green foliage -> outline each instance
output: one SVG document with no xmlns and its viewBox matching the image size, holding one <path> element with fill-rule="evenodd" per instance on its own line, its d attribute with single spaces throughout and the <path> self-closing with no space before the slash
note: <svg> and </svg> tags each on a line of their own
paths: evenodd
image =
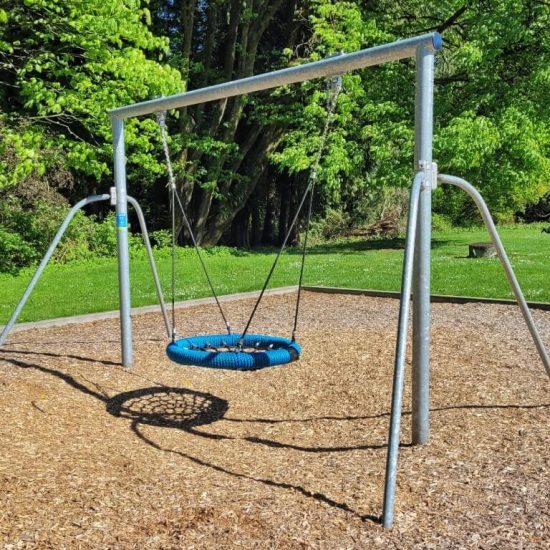
<svg viewBox="0 0 550 550">
<path fill-rule="evenodd" d="M 323 153 L 319 173 L 319 182 L 329 204 L 336 206 L 342 199 L 342 188 L 352 186 L 364 187 L 364 179 L 359 176 L 365 174 L 368 160 L 364 154 L 367 144 L 360 125 L 361 111 L 367 98 L 359 74 L 344 74 L 343 87 L 338 98 L 337 109 L 333 117 L 326 147 Z M 295 104 L 290 110 L 285 106 L 286 111 L 290 116 L 285 120 L 290 130 L 285 134 L 278 150 L 270 158 L 280 171 L 285 170 L 292 174 L 311 170 L 319 149 L 322 131 L 327 115 L 327 101 L 332 97 L 326 81 L 304 82 L 294 93 Z M 310 50 L 309 55 L 300 61 L 312 61 L 341 52 L 349 52 L 361 48 L 366 40 L 374 40 L 380 35 L 375 24 L 365 25 L 358 4 L 354 2 L 341 2 L 335 3 L 325 0 L 317 0 L 311 4 L 310 20 L 313 31 L 309 44 Z"/>
<path fill-rule="evenodd" d="M 160 229 L 162 230 L 152 231 L 149 236 L 152 244 L 154 248 L 161 249 L 169 249 L 172 245 L 172 232 L 169 230 Z"/>
<path fill-rule="evenodd" d="M 2 271 L 14 272 L 38 259 L 45 251 L 63 217 L 65 211 L 63 207 L 50 205 L 43 201 L 39 202 L 31 209 L 22 206 L 21 202 L 12 196 L 11 200 L 0 201 L 0 218 L 2 222 L 0 234 L 0 249 L 6 251 L 6 255 L 2 261 Z"/>
<path fill-rule="evenodd" d="M 24 239 L 19 233 L 13 232 L 1 227 L 0 228 L 0 272 L 15 274 L 21 268 L 30 264 L 36 258 L 36 251 Z"/>
<path fill-rule="evenodd" d="M 54 261 L 58 263 L 67 263 L 72 261 L 89 260 L 104 257 L 117 257 L 117 240 L 115 214 L 112 212 L 100 222 L 96 222 L 93 217 L 87 217 L 82 212 L 78 212 L 70 226 L 65 237 L 60 244 L 54 256 Z M 141 255 L 143 250 L 141 235 L 129 233 L 129 247 L 131 256 Z"/>
<path fill-rule="evenodd" d="M 432 215 L 432 230 L 435 232 L 450 232 L 454 227 L 451 219 L 443 214 L 435 212 Z"/>
<path fill-rule="evenodd" d="M 66 211 L 66 202 L 59 193 L 72 198 L 80 198 L 112 184 L 112 164 L 111 125 L 106 112 L 116 106 L 178 91 L 182 88 L 179 72 L 161 62 L 169 54 L 167 38 L 155 36 L 149 29 L 150 17 L 144 0 L 77 0 L 69 3 L 59 0 L 8 0 L 0 14 L 0 134 L 0 239 L 9 259 L 3 259 L 1 270 L 14 270 L 33 261 L 42 254 Z M 130 184 L 137 179 L 143 188 L 150 187 L 165 170 L 158 156 L 158 127 L 152 119 L 131 122 L 126 125 L 126 140 L 129 157 Z M 79 214 L 55 257 L 58 261 L 113 254 L 115 248 L 115 235 L 103 224 L 97 226 Z"/>
<path fill-rule="evenodd" d="M 408 0 L 398 3 L 386 1 L 368 5 L 351 2 L 333 2 L 318 0 L 312 4 L 310 19 L 313 33 L 309 43 L 311 50 L 308 59 L 316 59 L 342 50 L 349 51 L 437 29 L 444 35 L 444 49 L 436 55 L 436 101 L 434 157 L 445 172 L 462 175 L 478 185 L 497 219 L 508 220 L 528 202 L 534 202 L 550 189 L 550 29 L 550 7 L 542 2 L 528 3 L 515 0 L 491 0 L 483 5 L 453 1 L 443 3 Z M 362 197 L 381 187 L 409 187 L 412 175 L 414 141 L 414 62 L 401 62 L 368 69 L 345 77 L 334 129 L 323 162 L 320 178 L 325 190 L 327 203 L 334 206 L 343 203 L 346 210 L 362 201 Z M 309 169 L 314 159 L 323 115 L 323 94 L 315 83 L 301 86 L 304 92 L 297 98 L 307 104 L 298 117 L 296 127 L 282 141 L 283 148 L 273 156 L 273 162 L 290 173 Z M 435 208 L 458 223 L 479 219 L 461 191 L 453 190 L 435 199 Z"/>
<path fill-rule="evenodd" d="M 550 56 L 549 6 L 543 3 L 530 3 L 513 0 L 493 0 L 485 7 L 451 2 L 445 10 L 446 18 L 457 12 L 459 16 L 444 31 L 445 48 L 441 55 L 438 70 L 440 84 L 437 95 L 437 113 L 440 127 L 436 129 L 435 153 L 444 170 L 463 175 L 478 186 L 498 220 L 508 220 L 528 202 L 534 202 L 550 189 L 550 112 L 549 108 L 550 90 L 547 79 Z M 448 204 L 439 204 L 439 209 L 459 221 L 471 210 L 465 197 L 454 197 Z"/>
<path fill-rule="evenodd" d="M 106 184 L 111 174 L 111 129 L 107 111 L 122 104 L 150 98 L 156 95 L 173 93 L 182 89 L 178 72 L 157 61 L 168 53 L 168 40 L 153 35 L 147 28 L 148 12 L 140 0 L 103 0 L 66 2 L 59 0 L 8 0 L 9 15 L 2 26 L 0 16 L 0 77 L 7 85 L 0 97 L 3 113 L 0 119 L 5 142 L 0 153 L 0 162 L 5 163 L 5 148 L 9 147 L 17 161 L 9 174 L 0 179 L 0 188 L 19 183 L 32 168 L 31 163 L 39 163 L 44 170 L 48 163 L 40 156 L 40 150 L 55 149 L 62 154 L 68 168 L 81 179 Z M 153 154 L 156 126 L 149 121 L 128 123 L 127 138 L 128 149 L 136 154 L 130 158 L 137 168 L 157 174 L 161 171 Z"/>
<path fill-rule="evenodd" d="M 4 210 L 0 209 L 3 225 L 0 229 L 0 272 L 17 273 L 20 269 L 38 261 L 45 252 L 68 211 L 67 207 L 63 205 L 54 206 L 46 202 L 39 202 L 32 211 L 21 208 L 14 202 Z M 115 214 L 111 213 L 98 223 L 94 217 L 86 216 L 82 211 L 78 211 L 70 224 L 64 237 L 59 244 L 52 259 L 54 263 L 62 264 L 75 261 L 92 260 L 104 257 L 117 257 L 117 239 Z M 153 247 L 159 250 L 171 246 L 171 237 L 168 232 L 163 230 L 152 233 Z M 144 248 L 141 235 L 129 233 L 129 246 L 131 256 L 142 257 Z"/>
<path fill-rule="evenodd" d="M 123 104 L 320 59 L 339 52 L 349 52 L 433 30 L 443 32 L 445 48 L 436 57 L 436 97 L 434 157 L 442 171 L 460 174 L 478 185 L 498 221 L 503 222 L 550 191 L 550 7 L 547 3 L 507 0 L 428 2 L 417 0 L 367 2 L 322 0 L 243 3 L 239 0 L 191 3 L 194 9 L 182 9 L 181 3 L 161 0 L 4 0 L 0 14 L 0 231 L 3 254 L 15 256 L 1 264 L 11 270 L 37 259 L 67 203 L 60 198 L 72 199 L 107 188 L 111 182 L 111 127 L 106 111 Z M 285 190 L 274 181 L 279 173 L 299 191 L 314 163 L 327 113 L 325 81 L 314 81 L 182 110 L 171 121 L 173 155 L 179 184 L 189 203 L 191 221 L 213 242 L 230 233 L 231 219 L 239 209 L 261 199 L 273 206 L 254 213 L 276 217 Z M 375 220 L 390 208 L 402 209 L 401 190 L 409 187 L 413 169 L 414 133 L 414 59 L 347 73 L 319 173 L 317 216 L 331 219 L 336 211 L 358 224 Z M 127 122 L 128 177 L 133 194 L 154 198 L 145 207 L 154 228 L 164 227 L 167 205 L 158 197 L 167 177 L 153 117 Z M 102 225 L 95 227 L 80 219 L 78 234 L 59 254 L 66 259 L 111 254 L 115 237 Z M 470 224 L 479 220 L 470 200 L 459 189 L 441 189 L 434 194 L 435 211 L 455 223 Z M 159 232 L 157 242 L 163 247 L 169 236 Z M 273 166 L 264 172 L 268 155 Z"/>
<path fill-rule="evenodd" d="M 316 220 L 311 226 L 312 237 L 317 240 L 321 238 L 324 240 L 328 240 L 343 236 L 350 231 L 350 216 L 345 212 L 340 209 L 329 208 L 321 219 Z"/>
</svg>

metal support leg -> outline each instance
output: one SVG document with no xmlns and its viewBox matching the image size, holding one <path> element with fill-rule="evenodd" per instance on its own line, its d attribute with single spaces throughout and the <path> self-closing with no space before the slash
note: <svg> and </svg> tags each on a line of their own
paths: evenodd
<svg viewBox="0 0 550 550">
<path fill-rule="evenodd" d="M 0 345 L 4 344 L 7 337 L 13 326 L 16 322 L 22 310 L 40 277 L 52 256 L 59 242 L 63 236 L 77 211 L 87 205 L 93 203 L 108 200 L 111 196 L 107 194 L 97 195 L 88 197 L 80 201 L 73 206 L 68 213 L 56 234 L 25 291 L 8 322 L 5 326 L 0 337 Z"/>
<path fill-rule="evenodd" d="M 415 252 L 413 284 L 413 367 L 412 390 L 412 444 L 427 444 L 429 439 L 429 380 L 430 358 L 430 270 L 431 248 L 431 185 L 425 185 L 420 192 L 417 237 Z M 430 166 L 432 161 L 433 121 L 434 55 L 434 49 L 430 47 L 422 47 L 417 50 L 416 59 L 416 92 L 415 125 L 416 129 L 415 142 L 415 157 L 416 171 L 425 166 Z"/>
<path fill-rule="evenodd" d="M 495 247 L 511 288 L 514 294 L 536 347 L 548 375 L 550 378 L 550 361 L 549 357 L 523 294 L 520 287 L 510 262 L 508 258 L 485 201 L 475 187 L 465 180 L 455 176 L 440 174 L 437 179 L 443 183 L 456 186 L 464 190 L 474 201 L 481 215 Z"/>
<path fill-rule="evenodd" d="M 161 287 L 157 269 L 152 250 L 144 216 L 141 208 L 137 200 L 130 196 L 127 196 L 127 200 L 133 207 L 137 214 L 140 226 L 142 237 L 146 250 L 155 286 L 157 296 L 163 317 L 168 338 L 172 338 L 172 328 L 168 316 Z"/>
<path fill-rule="evenodd" d="M 122 363 L 123 367 L 132 367 L 132 330 L 130 310 L 131 306 L 129 266 L 128 229 L 126 174 L 126 162 L 124 140 L 124 121 L 114 117 L 112 121 L 113 131 L 113 143 L 115 154 L 114 170 L 116 189 L 116 216 L 118 251 L 119 298 L 120 312 L 121 340 Z"/>
<path fill-rule="evenodd" d="M 407 340 L 407 333 L 412 281 L 414 252 L 416 240 L 417 224 L 421 186 L 425 176 L 422 171 L 416 174 L 411 191 L 402 277 L 401 293 L 395 359 L 390 424 L 383 508 L 383 524 L 385 528 L 391 528 L 393 521 L 394 501 L 396 485 L 397 467 L 400 437 L 400 426 Z"/>
</svg>

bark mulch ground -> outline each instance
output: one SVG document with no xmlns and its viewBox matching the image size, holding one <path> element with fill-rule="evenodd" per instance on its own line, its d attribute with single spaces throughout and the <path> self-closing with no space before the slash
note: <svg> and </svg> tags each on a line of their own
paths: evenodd
<svg viewBox="0 0 550 550">
<path fill-rule="evenodd" d="M 134 318 L 135 367 L 128 371 L 119 366 L 118 320 L 111 320 L 15 333 L 0 353 L 0 543 L 6 548 L 137 548 L 158 549 L 203 548 L 499 548 L 550 548 L 550 385 L 517 308 L 499 305 L 433 304 L 431 443 L 422 447 L 410 447 L 410 393 L 407 388 L 394 529 L 386 532 L 377 521 L 381 510 L 398 301 L 357 296 L 304 293 L 299 339 L 304 348 L 302 360 L 291 365 L 249 373 L 223 372 L 173 365 L 166 357 L 164 328 L 157 313 Z M 265 297 L 254 330 L 289 335 L 294 295 Z M 214 306 L 178 310 L 180 335 L 223 331 Z M 245 300 L 225 304 L 235 327 L 245 319 L 253 302 Z M 550 312 L 535 312 L 546 343 L 550 345 Z"/>
</svg>

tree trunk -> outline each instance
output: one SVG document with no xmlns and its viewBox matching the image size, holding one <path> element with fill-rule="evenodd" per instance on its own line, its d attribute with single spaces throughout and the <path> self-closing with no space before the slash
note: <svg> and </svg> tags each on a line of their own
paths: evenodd
<svg viewBox="0 0 550 550">
<path fill-rule="evenodd" d="M 268 168 L 267 172 L 267 176 L 265 179 L 265 200 L 264 198 L 265 209 L 264 220 L 261 238 L 261 244 L 273 244 L 274 236 L 274 231 L 273 218 L 274 214 L 273 209 L 273 205 L 275 198 L 275 193 L 272 193 L 273 183 L 271 176 L 271 172 Z"/>
<path fill-rule="evenodd" d="M 234 235 L 238 228 L 242 232 L 244 226 L 242 220 L 236 217 L 248 202 L 268 163 L 268 155 L 279 143 L 281 131 L 263 117 L 253 117 L 256 107 L 246 95 L 231 98 L 182 109 L 179 124 L 180 135 L 192 145 L 183 148 L 178 158 L 180 166 L 184 167 L 183 176 L 178 177 L 178 187 L 197 241 L 204 246 L 215 244 L 235 221 L 230 239 L 242 241 L 244 237 Z M 289 38 L 294 43 L 298 37 L 297 29 L 304 25 L 302 19 L 294 20 L 296 0 L 219 0 L 215 2 L 198 2 L 194 0 L 182 0 L 170 8 L 177 12 L 177 27 L 170 28 L 181 56 L 179 64 L 189 90 L 219 82 L 252 76 L 258 59 L 262 72 L 271 59 L 281 62 L 272 52 L 288 46 Z M 256 204 L 248 214 L 253 216 L 254 233 L 253 242 L 260 243 L 261 208 Z M 276 39 L 268 36 L 269 46 L 262 42 L 266 32 L 274 24 L 285 27 L 285 33 L 273 35 Z M 231 144 L 238 144 L 238 150 L 232 149 Z M 190 143 L 189 135 L 196 136 Z"/>
<path fill-rule="evenodd" d="M 249 239 L 251 247 L 256 247 L 261 245 L 262 235 L 261 205 L 261 197 L 256 192 L 251 199 L 249 209 L 250 209 L 251 219 L 250 235 Z"/>
<path fill-rule="evenodd" d="M 248 207 L 243 208 L 236 214 L 231 227 L 231 233 L 230 244 L 237 247 L 246 248 L 250 247 L 249 229 L 250 227 L 250 212 Z"/>
<path fill-rule="evenodd" d="M 208 222 L 201 233 L 203 246 L 216 244 L 222 235 L 231 224 L 235 216 L 246 204 L 268 164 L 269 160 L 269 155 L 278 145 L 282 136 L 282 128 L 273 126 L 264 130 L 243 161 L 243 166 L 247 167 L 247 177 L 244 181 L 239 180 L 235 181 L 222 200 L 218 199 L 212 201 Z"/>
<path fill-rule="evenodd" d="M 302 193 L 303 193 L 299 178 L 293 175 L 292 179 L 291 194 L 291 198 L 290 202 L 291 206 L 290 213 L 290 223 L 293 220 L 302 198 Z M 298 246 L 300 242 L 300 222 L 307 214 L 308 204 L 307 197 L 296 222 L 290 231 L 290 234 L 287 242 L 288 246 Z"/>
<path fill-rule="evenodd" d="M 280 199 L 280 205 L 278 223 L 278 244 L 282 246 L 286 235 L 288 227 L 290 214 L 290 206 L 291 196 L 289 182 L 286 178 L 280 178 L 278 188 Z"/>
</svg>

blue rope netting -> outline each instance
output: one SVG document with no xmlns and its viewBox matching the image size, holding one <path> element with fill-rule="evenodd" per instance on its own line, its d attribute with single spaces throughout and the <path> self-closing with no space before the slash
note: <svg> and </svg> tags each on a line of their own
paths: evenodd
<svg viewBox="0 0 550 550">
<path fill-rule="evenodd" d="M 246 334 L 242 343 L 242 349 L 238 348 L 242 336 L 238 334 L 216 334 L 179 339 L 167 345 L 167 354 L 170 359 L 178 364 L 230 370 L 254 370 L 288 363 L 298 359 L 301 352 L 301 346 L 296 342 L 290 339 L 276 336 L 255 334 Z M 221 351 L 217 348 L 228 348 Z"/>
</svg>

